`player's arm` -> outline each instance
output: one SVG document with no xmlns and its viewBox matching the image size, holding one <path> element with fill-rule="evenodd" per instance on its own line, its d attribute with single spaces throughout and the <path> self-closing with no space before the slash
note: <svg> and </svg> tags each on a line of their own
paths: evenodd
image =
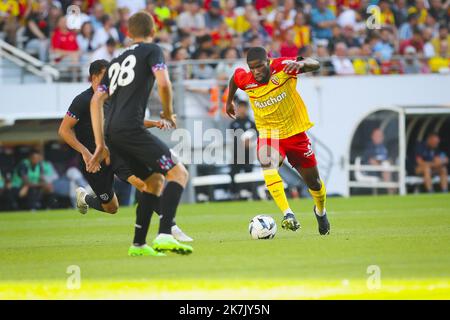
<svg viewBox="0 0 450 320">
<path fill-rule="evenodd" d="M 173 97 L 172 86 L 167 69 L 166 67 L 161 69 L 153 71 L 158 88 L 158 92 L 162 103 L 162 107 L 163 111 L 162 114 L 162 118 L 166 120 L 170 123 L 173 128 L 176 128 L 176 118 L 173 112 Z"/>
<path fill-rule="evenodd" d="M 95 172 L 100 163 L 105 159 L 107 165 L 111 164 L 110 163 L 109 154 L 104 138 L 103 123 L 104 125 L 104 104 L 108 97 L 107 91 L 101 86 L 96 90 L 91 100 L 90 106 L 91 120 L 95 139 L 96 149 L 94 154 L 92 158 L 87 167 L 87 172 Z"/>
<path fill-rule="evenodd" d="M 235 106 L 233 100 L 236 93 L 238 89 L 238 87 L 235 82 L 234 77 L 234 73 L 233 75 L 230 79 L 229 83 L 227 100 L 226 105 L 226 112 L 229 117 L 233 119 L 235 119 Z"/>
<path fill-rule="evenodd" d="M 77 138 L 74 132 L 74 128 L 78 121 L 78 120 L 68 115 L 66 115 L 63 119 L 60 125 L 58 132 L 59 135 L 64 141 L 66 143 L 82 155 L 83 159 L 87 165 L 92 156 L 90 152 Z"/>
<path fill-rule="evenodd" d="M 316 60 L 311 58 L 304 58 L 300 56 L 298 56 L 296 60 L 297 61 L 291 61 L 287 63 L 284 69 L 285 72 L 289 74 L 297 74 L 316 71 L 320 69 L 320 65 L 319 61 Z"/>
</svg>

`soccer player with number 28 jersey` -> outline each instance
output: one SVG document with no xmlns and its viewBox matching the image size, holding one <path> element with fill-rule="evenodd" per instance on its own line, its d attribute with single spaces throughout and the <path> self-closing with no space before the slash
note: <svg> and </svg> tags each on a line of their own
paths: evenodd
<svg viewBox="0 0 450 320">
<path fill-rule="evenodd" d="M 330 231 L 330 225 L 326 213 L 326 193 L 325 186 L 319 175 L 316 159 L 306 132 L 313 126 L 308 116 L 306 107 L 297 90 L 297 75 L 305 72 L 314 71 L 320 68 L 319 62 L 311 58 L 295 57 L 285 57 L 273 59 L 269 59 L 264 48 L 260 47 L 252 47 L 247 53 L 247 63 L 250 71 L 248 72 L 242 68 L 238 68 L 230 79 L 227 103 L 227 112 L 230 117 L 234 117 L 234 108 L 233 98 L 238 88 L 245 91 L 248 95 L 255 117 L 255 123 L 259 133 L 258 142 L 258 158 L 262 166 L 266 185 L 275 202 L 284 215 L 282 228 L 295 231 L 301 227 L 289 205 L 285 194 L 283 182 L 278 172 L 278 168 L 286 157 L 291 165 L 298 171 L 304 180 L 315 203 L 314 212 L 318 222 L 320 235 L 327 235 Z"/>
<path fill-rule="evenodd" d="M 171 226 L 184 189 L 187 183 L 188 175 L 186 168 L 163 142 L 146 130 L 144 123 L 145 112 L 150 93 L 155 82 L 158 86 L 158 91 L 163 107 L 162 117 L 172 128 L 176 128 L 176 117 L 173 113 L 172 98 L 172 86 L 161 47 L 151 42 L 155 32 L 153 19 L 147 12 L 139 12 L 130 17 L 128 24 L 129 34 L 134 43 L 120 55 L 111 61 L 103 79 L 92 98 L 90 107 L 92 126 L 94 132 L 96 148 L 93 156 L 87 167 L 88 172 L 94 172 L 103 159 L 108 159 L 111 154 L 113 168 L 119 162 L 114 159 L 116 155 L 126 162 L 131 171 L 130 175 L 135 175 L 148 186 L 140 195 L 137 208 L 134 240 L 127 253 L 132 256 L 162 256 L 167 251 L 183 254 L 193 253 L 193 248 L 176 240 L 171 233 Z M 145 244 L 152 214 L 159 206 L 161 215 L 158 235 L 153 241 L 152 247 Z M 110 107 L 108 118 L 104 125 L 103 105 L 107 99 Z M 162 192 L 164 176 L 167 183 Z"/>
</svg>

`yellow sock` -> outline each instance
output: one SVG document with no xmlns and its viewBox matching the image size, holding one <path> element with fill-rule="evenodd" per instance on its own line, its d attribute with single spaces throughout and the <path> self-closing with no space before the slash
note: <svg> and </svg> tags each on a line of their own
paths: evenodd
<svg viewBox="0 0 450 320">
<path fill-rule="evenodd" d="M 289 205 L 287 199 L 284 189 L 283 182 L 279 174 L 277 169 L 271 169 L 267 170 L 263 170 L 264 177 L 267 189 L 268 189 L 276 204 L 283 213 L 284 215 L 288 210 L 290 211 Z"/>
<path fill-rule="evenodd" d="M 323 181 L 321 179 L 321 188 L 319 191 L 315 191 L 310 189 L 309 190 L 310 193 L 316 206 L 317 212 L 319 215 L 323 215 L 325 209 L 326 203 L 326 189 Z"/>
</svg>

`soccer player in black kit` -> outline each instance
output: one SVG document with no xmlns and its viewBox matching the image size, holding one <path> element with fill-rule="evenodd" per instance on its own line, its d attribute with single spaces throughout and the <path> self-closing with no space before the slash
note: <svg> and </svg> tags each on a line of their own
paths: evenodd
<svg viewBox="0 0 450 320">
<path fill-rule="evenodd" d="M 171 234 L 171 225 L 188 179 L 188 172 L 184 166 L 164 143 L 146 130 L 143 124 L 147 102 L 152 88 L 156 80 L 163 108 L 162 117 L 176 129 L 176 118 L 173 112 L 171 83 L 161 47 L 151 42 L 155 32 L 153 19 L 148 13 L 139 12 L 130 17 L 128 24 L 130 36 L 134 43 L 119 56 L 112 60 L 100 85 L 95 92 L 91 101 L 91 119 L 94 132 L 96 147 L 95 153 L 87 167 L 88 172 L 95 172 L 100 162 L 112 158 L 113 168 L 115 164 L 114 157 L 118 156 L 125 160 L 135 175 L 144 181 L 147 187 L 140 195 L 136 212 L 136 220 L 134 240 L 128 251 L 129 255 L 164 255 L 165 250 L 183 254 L 193 253 L 193 248 L 176 240 Z M 152 213 L 160 204 L 161 216 L 158 235 L 153 241 L 152 248 L 145 243 Z M 110 108 L 107 120 L 104 124 L 103 106 L 107 98 Z M 162 185 L 163 181 L 161 174 L 165 176 L 167 183 L 161 195 L 157 185 Z M 142 175 L 149 170 L 154 174 Z"/>
<path fill-rule="evenodd" d="M 94 192 L 94 195 L 90 195 L 81 187 L 77 189 L 77 206 L 80 212 L 86 214 L 89 207 L 96 210 L 113 214 L 117 212 L 119 205 L 117 197 L 114 192 L 113 188 L 114 180 L 114 174 L 133 185 L 139 190 L 143 190 L 146 186 L 143 181 L 131 173 L 131 170 L 123 160 L 118 157 L 114 157 L 117 162 L 115 173 L 112 166 L 105 163 L 97 167 L 95 173 L 90 173 L 86 171 L 86 165 L 91 159 L 95 150 L 95 143 L 90 114 L 90 102 L 96 88 L 100 83 L 109 64 L 107 60 L 97 60 L 91 64 L 89 70 L 91 86 L 76 97 L 72 102 L 59 128 L 59 133 L 63 140 L 82 155 L 83 161 L 80 162 L 81 171 Z M 188 241 L 192 241 L 173 221 L 171 230 L 173 235 L 179 240 Z M 146 128 L 157 127 L 161 129 L 165 128 L 165 123 L 161 121 L 144 120 L 144 124 Z"/>
</svg>

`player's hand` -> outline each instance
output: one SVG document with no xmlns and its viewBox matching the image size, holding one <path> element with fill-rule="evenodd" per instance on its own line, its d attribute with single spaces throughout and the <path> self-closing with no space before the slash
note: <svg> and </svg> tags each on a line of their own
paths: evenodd
<svg viewBox="0 0 450 320">
<path fill-rule="evenodd" d="M 173 114 L 169 116 L 166 116 L 162 111 L 160 114 L 161 119 L 166 121 L 170 127 L 168 128 L 172 129 L 176 129 L 177 128 L 176 119 L 177 118 L 176 114 Z"/>
<path fill-rule="evenodd" d="M 288 74 L 299 74 L 304 66 L 304 63 L 300 61 L 289 61 L 284 68 L 284 72 Z"/>
<path fill-rule="evenodd" d="M 110 165 L 111 161 L 110 160 L 110 154 L 109 149 L 105 146 L 103 147 L 97 147 L 95 152 L 88 164 L 87 168 L 86 168 L 88 172 L 94 173 L 101 169 L 100 163 L 105 160 L 106 165 Z"/>
<path fill-rule="evenodd" d="M 157 121 L 157 128 L 159 128 L 159 129 L 164 131 L 167 130 L 172 129 L 172 125 L 169 123 L 170 122 L 164 119 L 160 119 L 162 120 Z"/>
<path fill-rule="evenodd" d="M 81 154 L 83 159 L 85 163 L 86 168 L 88 168 L 90 162 L 93 156 L 89 151 L 86 151 Z M 100 170 L 100 166 L 98 163 L 98 166 L 97 166 L 92 169 L 96 172 Z"/>
<path fill-rule="evenodd" d="M 228 104 L 227 102 L 226 108 L 226 112 L 229 117 L 233 119 L 237 118 L 235 116 L 235 106 L 233 102 L 229 102 Z"/>
</svg>

